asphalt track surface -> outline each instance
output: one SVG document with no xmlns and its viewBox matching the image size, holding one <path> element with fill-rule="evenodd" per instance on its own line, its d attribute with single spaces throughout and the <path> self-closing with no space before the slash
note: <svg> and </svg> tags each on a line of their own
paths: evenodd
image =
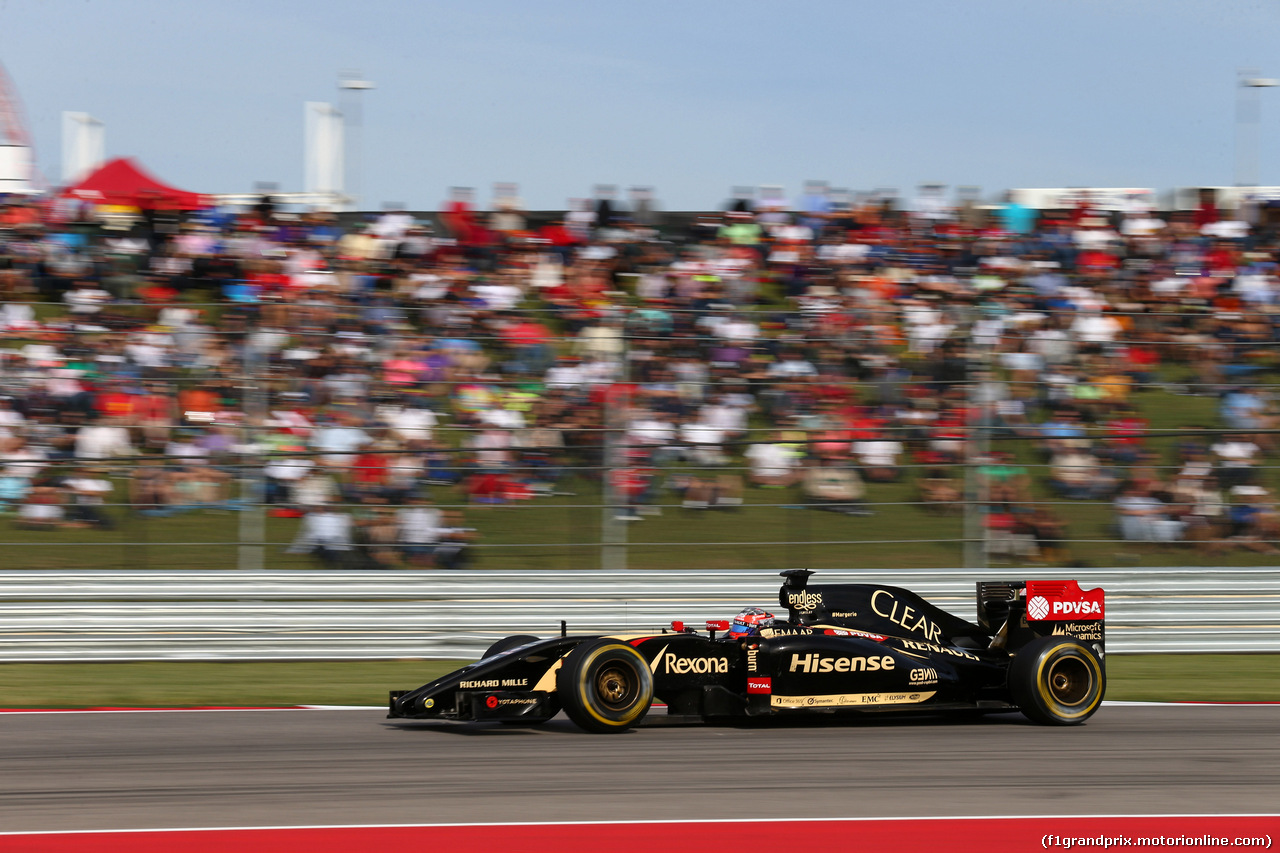
<svg viewBox="0 0 1280 853">
<path fill-rule="evenodd" d="M 170 713 L 0 714 L 0 831 L 198 827 L 552 821 L 694 820 L 881 816 L 1273 813 L 1280 796 L 1280 706 L 1108 706 L 1080 728 L 1033 727 L 1016 714 L 959 722 L 933 718 L 818 725 L 650 726 L 620 735 L 586 735 L 562 717 L 538 728 L 390 722 L 377 710 L 245 711 Z"/>
</svg>

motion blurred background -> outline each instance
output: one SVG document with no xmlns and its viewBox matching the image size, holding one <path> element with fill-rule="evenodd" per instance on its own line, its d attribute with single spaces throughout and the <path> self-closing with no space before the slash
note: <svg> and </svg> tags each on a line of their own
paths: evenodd
<svg viewBox="0 0 1280 853">
<path fill-rule="evenodd" d="M 47 4 L 0 9 L 0 104 L 5 196 L 0 223 L 1 546 L 14 570 L 327 570 L 970 569 L 1270 568 L 1280 540 L 1276 463 L 1277 173 L 1275 80 L 1266 76 L 1275 10 L 1251 4 L 1190 4 L 1171 16 L 1162 4 L 837 5 L 613 8 L 370 4 L 357 12 L 339 4 Z"/>
</svg>

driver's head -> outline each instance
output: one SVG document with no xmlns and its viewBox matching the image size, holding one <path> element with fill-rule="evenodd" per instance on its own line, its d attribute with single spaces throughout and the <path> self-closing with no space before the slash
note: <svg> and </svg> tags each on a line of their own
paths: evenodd
<svg viewBox="0 0 1280 853">
<path fill-rule="evenodd" d="M 764 625 L 770 623 L 774 620 L 774 615 L 758 607 L 748 607 L 739 612 L 733 619 L 729 632 L 729 636 L 735 639 L 747 636 L 759 636 L 760 628 Z"/>
</svg>

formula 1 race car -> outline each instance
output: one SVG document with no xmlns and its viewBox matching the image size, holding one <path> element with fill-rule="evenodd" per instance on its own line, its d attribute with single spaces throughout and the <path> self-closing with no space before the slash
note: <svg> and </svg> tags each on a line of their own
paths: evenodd
<svg viewBox="0 0 1280 853">
<path fill-rule="evenodd" d="M 785 570 L 778 600 L 789 616 L 764 622 L 746 636 L 732 636 L 728 622 L 707 622 L 705 634 L 676 621 L 659 633 L 580 636 L 511 636 L 494 643 L 481 660 L 416 689 L 391 692 L 389 717 L 535 724 L 548 721 L 562 709 L 573 722 L 589 732 L 618 732 L 640 724 L 655 701 L 665 704 L 668 717 L 713 720 L 817 713 L 966 711 L 979 713 L 1018 710 L 1037 724 L 1080 725 L 1098 709 L 1105 693 L 1103 589 L 1081 590 L 1075 581 L 978 582 L 976 624 L 949 614 L 904 588 L 870 584 L 808 585 L 811 570 Z"/>
</svg>

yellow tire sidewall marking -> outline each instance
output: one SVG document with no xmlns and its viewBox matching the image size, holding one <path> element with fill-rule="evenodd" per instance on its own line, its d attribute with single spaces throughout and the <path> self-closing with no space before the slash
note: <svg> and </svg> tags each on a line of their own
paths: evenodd
<svg viewBox="0 0 1280 853">
<path fill-rule="evenodd" d="M 1057 717 L 1068 720 L 1080 718 L 1092 712 L 1100 701 L 1102 693 L 1101 686 L 1101 672 L 1098 663 L 1091 655 L 1084 653 L 1075 645 L 1068 643 L 1063 643 L 1046 650 L 1042 655 L 1037 667 L 1036 686 L 1044 703 Z M 1044 670 L 1057 652 L 1065 648 L 1078 653 L 1089 667 L 1098 688 L 1096 697 L 1084 708 L 1075 712 L 1060 711 L 1061 704 L 1049 694 L 1044 676 Z"/>
<path fill-rule="evenodd" d="M 630 653 L 643 665 L 644 661 L 636 652 L 628 646 L 618 644 L 610 644 L 594 650 L 584 661 L 579 671 L 579 680 L 578 689 L 588 701 L 582 703 L 589 714 L 603 724 L 611 726 L 626 726 L 640 714 L 644 707 L 644 703 L 637 703 L 630 713 L 624 719 L 609 719 L 597 712 L 594 703 L 591 699 L 593 692 L 588 683 L 588 674 L 598 657 L 604 653 L 620 649 Z"/>
</svg>

